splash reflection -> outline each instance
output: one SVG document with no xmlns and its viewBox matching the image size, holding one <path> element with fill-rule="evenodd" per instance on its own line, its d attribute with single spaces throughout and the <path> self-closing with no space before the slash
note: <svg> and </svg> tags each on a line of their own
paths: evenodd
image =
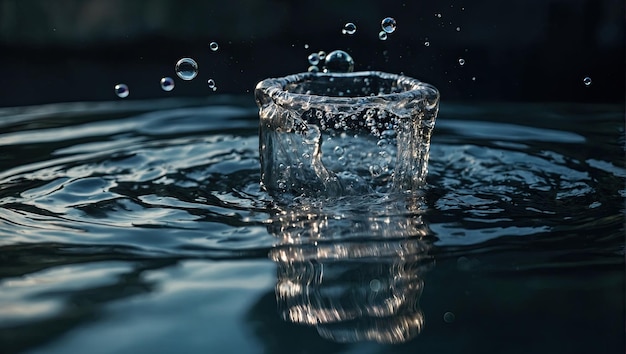
<svg viewBox="0 0 626 354">
<path fill-rule="evenodd" d="M 424 317 L 418 303 L 424 286 L 422 276 L 433 263 L 428 253 L 431 244 L 428 230 L 419 212 L 422 203 L 420 197 L 393 197 L 363 197 L 343 199 L 334 202 L 298 203 L 275 215 L 269 230 L 280 239 L 280 244 L 270 252 L 270 258 L 278 264 L 277 282 L 275 292 L 279 314 L 287 322 L 315 326 L 321 337 L 338 342 L 375 341 L 382 343 L 402 343 L 414 338 L 424 327 Z"/>
</svg>

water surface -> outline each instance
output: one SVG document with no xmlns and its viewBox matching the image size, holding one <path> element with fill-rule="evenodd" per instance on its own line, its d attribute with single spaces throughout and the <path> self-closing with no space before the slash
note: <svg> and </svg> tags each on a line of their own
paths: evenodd
<svg viewBox="0 0 626 354">
<path fill-rule="evenodd" d="M 624 137 L 623 106 L 564 104 L 442 104 L 433 135 L 427 184 L 419 200 L 394 204 L 384 217 L 371 218 L 368 214 L 345 220 L 345 204 L 327 204 L 293 211 L 277 204 L 259 187 L 258 112 L 251 98 L 222 96 L 210 99 L 75 103 L 0 109 L 0 342 L 5 352 L 63 353 L 74 352 L 110 353 L 165 352 L 276 353 L 496 352 L 521 353 L 587 352 L 618 353 L 624 349 Z"/>
</svg>

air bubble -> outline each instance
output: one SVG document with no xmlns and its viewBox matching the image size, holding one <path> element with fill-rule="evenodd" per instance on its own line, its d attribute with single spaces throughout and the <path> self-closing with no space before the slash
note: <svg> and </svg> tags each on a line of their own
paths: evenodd
<svg viewBox="0 0 626 354">
<path fill-rule="evenodd" d="M 456 27 L 456 31 L 459 32 L 461 31 L 461 28 L 460 27 Z"/>
<path fill-rule="evenodd" d="M 449 323 L 451 323 L 455 321 L 455 314 L 451 312 L 445 312 L 443 316 L 444 322 Z"/>
<path fill-rule="evenodd" d="M 325 51 L 320 51 L 319 50 L 318 55 L 319 60 L 325 60 L 325 59 L 327 55 Z"/>
<path fill-rule="evenodd" d="M 356 25 L 353 23 L 346 23 L 343 28 L 342 31 L 343 34 L 353 35 L 356 31 Z"/>
<path fill-rule="evenodd" d="M 320 57 L 318 53 L 313 53 L 308 56 L 308 62 L 312 65 L 318 65 L 320 60 Z"/>
<path fill-rule="evenodd" d="M 219 48 L 219 46 L 217 42 L 211 42 L 209 45 L 210 49 L 213 51 L 217 51 Z"/>
<path fill-rule="evenodd" d="M 592 79 L 589 77 L 585 77 L 583 80 L 584 85 L 586 86 L 590 86 L 592 83 Z"/>
<path fill-rule="evenodd" d="M 430 42 L 429 41 L 425 41 L 424 44 L 426 47 L 430 46 Z"/>
<path fill-rule="evenodd" d="M 463 58 L 459 58 L 458 61 L 459 65 L 463 66 L 465 64 L 465 60 Z"/>
<path fill-rule="evenodd" d="M 168 92 L 173 90 L 175 86 L 175 84 L 174 80 L 170 77 L 163 77 L 162 79 L 161 77 L 160 83 L 162 90 L 166 91 Z"/>
<path fill-rule="evenodd" d="M 123 84 L 118 84 L 114 86 L 115 93 L 116 95 L 121 98 L 126 98 L 129 94 L 129 89 L 127 85 Z"/>
<path fill-rule="evenodd" d="M 380 40 L 384 40 L 383 41 L 387 40 L 388 37 L 387 32 L 383 31 L 380 31 L 378 36 Z"/>
<path fill-rule="evenodd" d="M 325 65 L 324 72 L 352 72 L 354 68 L 354 61 L 351 56 L 347 53 L 341 50 L 335 50 L 328 54 L 325 59 Z"/>
<path fill-rule="evenodd" d="M 381 23 L 381 26 L 384 32 L 389 33 L 393 33 L 396 29 L 396 20 L 390 17 L 386 17 L 388 18 L 383 19 Z"/>
<path fill-rule="evenodd" d="M 371 165 L 369 168 L 369 170 L 372 176 L 377 177 L 381 175 L 382 171 L 382 170 L 381 166 L 377 165 Z"/>
<path fill-rule="evenodd" d="M 333 151 L 334 151 L 335 155 L 340 156 L 342 156 L 344 154 L 344 150 L 343 147 L 339 146 L 336 146 Z"/>
<path fill-rule="evenodd" d="M 307 70 L 308 72 L 312 72 L 314 73 L 319 72 L 319 70 L 318 66 L 314 65 L 310 65 L 312 66 L 309 66 Z"/>
<path fill-rule="evenodd" d="M 208 87 L 212 89 L 216 88 L 216 85 L 214 80 L 212 79 L 208 79 L 207 81 Z"/>
<path fill-rule="evenodd" d="M 175 70 L 177 75 L 182 79 L 187 81 L 193 79 L 197 76 L 198 72 L 198 65 L 194 59 L 188 58 L 182 58 L 176 63 Z"/>
</svg>

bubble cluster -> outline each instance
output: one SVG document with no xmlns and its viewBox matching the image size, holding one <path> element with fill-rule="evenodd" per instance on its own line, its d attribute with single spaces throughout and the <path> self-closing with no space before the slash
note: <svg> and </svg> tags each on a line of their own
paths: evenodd
<svg viewBox="0 0 626 354">
<path fill-rule="evenodd" d="M 217 42 L 211 42 L 209 45 L 210 49 L 213 51 L 217 51 L 219 48 L 219 46 Z"/>
<path fill-rule="evenodd" d="M 162 89 L 163 90 L 168 92 L 173 90 L 175 86 L 175 84 L 174 80 L 170 77 L 162 77 L 160 81 L 160 85 Z"/>
<path fill-rule="evenodd" d="M 115 85 L 114 90 L 116 95 L 121 98 L 125 98 L 128 97 L 129 93 L 129 89 L 127 85 L 122 83 Z"/>
<path fill-rule="evenodd" d="M 176 63 L 175 70 L 176 74 L 182 79 L 187 81 L 193 79 L 197 76 L 198 72 L 198 65 L 194 59 L 188 58 L 182 58 Z"/>
<path fill-rule="evenodd" d="M 395 19 L 390 17 L 387 17 L 383 19 L 381 23 L 381 26 L 384 32 L 389 33 L 393 33 L 396 29 L 396 23 Z"/>
<path fill-rule="evenodd" d="M 343 34 L 353 35 L 356 31 L 356 26 L 354 23 L 348 22 L 350 23 L 346 23 L 343 28 L 342 31 Z"/>
<path fill-rule="evenodd" d="M 335 50 L 328 54 L 325 58 L 325 63 L 324 72 L 352 72 L 354 68 L 354 61 L 350 55 L 344 51 L 340 50 Z"/>
</svg>

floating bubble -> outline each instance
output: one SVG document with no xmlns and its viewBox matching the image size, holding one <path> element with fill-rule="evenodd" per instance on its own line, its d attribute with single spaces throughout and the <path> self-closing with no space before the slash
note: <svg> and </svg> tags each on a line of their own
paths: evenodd
<svg viewBox="0 0 626 354">
<path fill-rule="evenodd" d="M 121 98 L 126 98 L 129 94 L 129 89 L 127 85 L 123 84 L 118 84 L 114 86 L 115 93 L 116 95 Z"/>
<path fill-rule="evenodd" d="M 318 65 L 320 60 L 320 57 L 318 53 L 313 53 L 308 56 L 308 60 L 311 65 Z"/>
<path fill-rule="evenodd" d="M 396 23 L 395 19 L 390 17 L 387 17 L 383 19 L 381 23 L 381 26 L 384 32 L 389 33 L 393 33 L 396 29 Z"/>
<path fill-rule="evenodd" d="M 443 318 L 446 323 L 451 323 L 455 321 L 455 314 L 451 312 L 446 312 L 445 314 L 444 312 Z"/>
<path fill-rule="evenodd" d="M 319 72 L 319 70 L 318 66 L 314 65 L 312 65 L 308 67 L 307 71 L 310 72 Z"/>
<path fill-rule="evenodd" d="M 476 81 L 476 77 L 475 76 L 471 78 L 473 80 L 471 81 Z"/>
<path fill-rule="evenodd" d="M 430 42 L 429 41 L 425 41 L 424 44 L 426 47 L 430 46 Z"/>
<path fill-rule="evenodd" d="M 344 150 L 343 147 L 339 146 L 336 146 L 333 151 L 334 151 L 335 155 L 340 156 L 342 156 L 344 154 Z"/>
<path fill-rule="evenodd" d="M 368 167 L 371 174 L 373 177 L 377 177 L 380 176 L 383 171 L 380 165 L 372 165 Z"/>
<path fill-rule="evenodd" d="M 319 50 L 318 55 L 319 60 L 325 60 L 326 56 L 327 55 L 325 51 L 320 51 Z"/>
<path fill-rule="evenodd" d="M 181 79 L 186 80 L 192 80 L 197 76 L 198 72 L 198 65 L 194 59 L 188 58 L 181 58 L 176 64 L 175 69 L 176 73 Z"/>
<path fill-rule="evenodd" d="M 456 27 L 456 31 L 458 32 L 462 29 L 460 27 Z"/>
<path fill-rule="evenodd" d="M 355 33 L 357 28 L 355 24 L 350 22 L 345 24 L 342 30 L 342 33 L 345 34 L 351 35 Z"/>
<path fill-rule="evenodd" d="M 165 91 L 169 91 L 168 92 L 173 90 L 175 86 L 175 84 L 174 80 L 170 77 L 162 77 L 160 81 L 161 88 Z"/>
<path fill-rule="evenodd" d="M 441 18 L 442 16 L 442 14 L 440 13 L 435 13 L 435 17 Z"/>
<path fill-rule="evenodd" d="M 340 50 L 335 50 L 328 54 L 325 59 L 325 65 L 324 72 L 352 72 L 354 68 L 354 61 L 350 55 L 344 51 Z"/>
<path fill-rule="evenodd" d="M 213 51 L 217 51 L 219 48 L 219 46 L 217 42 L 211 42 L 209 45 L 210 49 Z"/>
<path fill-rule="evenodd" d="M 583 80 L 584 85 L 586 86 L 590 86 L 592 83 L 592 79 L 589 77 L 585 77 Z"/>
<path fill-rule="evenodd" d="M 380 31 L 378 36 L 380 40 L 387 40 L 388 37 L 387 32 L 383 31 Z"/>
<path fill-rule="evenodd" d="M 465 60 L 463 58 L 459 58 L 458 61 L 459 65 L 463 66 L 465 64 Z"/>
<path fill-rule="evenodd" d="M 216 87 L 215 81 L 212 79 L 208 79 L 207 81 L 208 87 L 212 89 Z"/>
<path fill-rule="evenodd" d="M 309 48 L 309 45 L 308 44 L 304 44 L 304 48 L 307 49 Z"/>
</svg>

